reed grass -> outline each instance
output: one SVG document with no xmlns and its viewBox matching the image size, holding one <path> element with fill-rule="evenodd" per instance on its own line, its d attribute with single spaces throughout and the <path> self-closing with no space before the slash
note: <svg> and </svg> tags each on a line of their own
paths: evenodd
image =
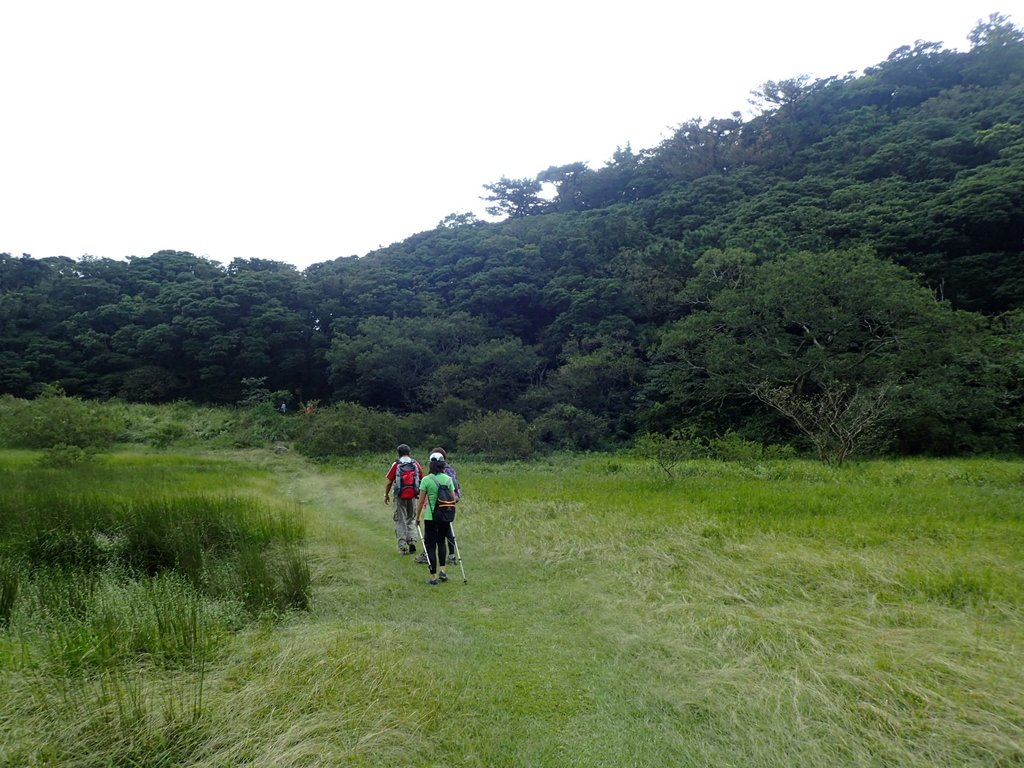
<svg viewBox="0 0 1024 768">
<path fill-rule="evenodd" d="M 21 582 L 21 576 L 19 570 L 3 559 L 0 559 L 0 629 L 5 628 L 9 623 Z"/>
<path fill-rule="evenodd" d="M 10 482 L 0 486 L 0 667 L 8 677 L 10 707 L 0 708 L 0 728 L 43 735 L 44 746 L 26 747 L 39 741 L 36 734 L 0 750 L 0 765 L 180 765 L 201 732 L 208 665 L 253 620 L 309 606 L 312 593 L 302 514 L 280 499 L 269 505 L 255 482 L 238 495 L 239 480 L 261 474 L 230 462 L 162 456 L 151 465 L 148 458 L 121 456 L 87 471 L 80 467 L 46 468 L 18 460 L 0 470 Z"/>
<path fill-rule="evenodd" d="M 197 493 L 188 482 L 181 489 L 168 482 L 155 482 L 165 474 L 156 471 L 153 483 L 122 487 L 123 479 L 107 487 L 103 484 L 110 471 L 91 476 L 74 467 L 64 472 L 23 469 L 15 481 L 0 489 L 0 548 L 9 558 L 30 563 L 34 570 L 68 570 L 84 575 L 114 568 L 149 577 L 171 572 L 182 575 L 198 588 L 221 598 L 226 589 L 239 588 L 252 610 L 281 609 L 308 604 L 309 580 L 303 582 L 302 549 L 300 544 L 305 534 L 302 518 L 290 505 L 271 512 L 258 497 L 219 493 Z M 231 562 L 244 578 L 217 578 L 223 561 Z M 256 581 L 246 584 L 246 573 Z"/>
</svg>

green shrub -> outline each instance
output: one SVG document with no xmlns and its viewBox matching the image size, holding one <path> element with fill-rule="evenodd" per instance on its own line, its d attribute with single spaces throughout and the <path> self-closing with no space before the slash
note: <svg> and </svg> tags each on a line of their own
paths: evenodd
<svg viewBox="0 0 1024 768">
<path fill-rule="evenodd" d="M 673 475 L 675 467 L 683 461 L 708 455 L 707 443 L 692 429 L 684 430 L 677 429 L 668 435 L 657 433 L 644 433 L 635 438 L 633 452 L 639 457 L 653 462 L 669 476 Z"/>
<path fill-rule="evenodd" d="M 563 403 L 552 406 L 531 423 L 531 431 L 539 442 L 552 448 L 564 450 L 592 450 L 600 448 L 608 431 L 608 420 L 570 404 Z"/>
<path fill-rule="evenodd" d="M 152 431 L 149 436 L 149 444 L 156 448 L 165 448 L 181 440 L 187 435 L 187 431 L 184 425 L 176 422 L 167 422 L 158 425 Z"/>
<path fill-rule="evenodd" d="M 411 444 L 423 445 L 427 444 L 448 446 L 456 444 L 458 425 L 473 418 L 478 410 L 472 403 L 449 395 L 426 413 L 413 413 L 402 416 L 399 423 L 399 433 L 402 441 Z"/>
<path fill-rule="evenodd" d="M 46 448 L 38 460 L 40 466 L 52 468 L 69 467 L 87 462 L 93 458 L 94 452 L 76 445 L 69 445 L 62 443 Z"/>
<path fill-rule="evenodd" d="M 91 571 L 100 569 L 107 564 L 108 558 L 98 538 L 92 531 L 69 527 L 39 528 L 29 536 L 24 547 L 25 558 L 36 567 L 45 567 Z"/>
<path fill-rule="evenodd" d="M 402 430 L 402 421 L 395 415 L 350 403 L 341 403 L 318 410 L 312 414 L 297 415 L 292 420 L 300 425 L 295 440 L 295 448 L 305 456 L 318 460 L 377 451 L 391 451 L 400 441 Z"/>
<path fill-rule="evenodd" d="M 113 416 L 111 411 L 72 397 L 67 397 L 59 387 L 49 386 L 37 399 L 30 401 L 5 401 L 5 407 L 0 410 L 0 434 L 5 445 L 12 448 L 49 449 L 62 445 L 83 448 L 109 448 L 117 442 L 123 432 L 125 424 Z"/>
<path fill-rule="evenodd" d="M 269 401 L 238 410 L 234 430 L 234 446 L 240 448 L 261 446 L 274 442 L 291 441 L 302 430 L 304 414 L 283 414 Z"/>
<path fill-rule="evenodd" d="M 463 422 L 457 429 L 457 444 L 460 451 L 467 452 L 491 459 L 510 461 L 530 458 L 534 452 L 534 446 L 525 421 L 520 415 L 505 411 L 499 411 L 484 414 L 478 418 Z"/>
<path fill-rule="evenodd" d="M 734 432 L 730 431 L 723 436 L 709 440 L 708 449 L 711 458 L 727 461 L 733 461 L 749 463 L 775 459 L 793 458 L 797 453 L 792 445 L 765 445 L 759 442 L 746 439 Z"/>
</svg>

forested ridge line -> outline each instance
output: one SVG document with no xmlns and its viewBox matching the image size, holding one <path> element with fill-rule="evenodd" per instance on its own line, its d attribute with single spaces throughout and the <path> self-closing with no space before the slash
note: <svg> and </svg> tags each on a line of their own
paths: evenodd
<svg viewBox="0 0 1024 768">
<path fill-rule="evenodd" d="M 807 439 L 792 408 L 878 402 L 887 447 L 906 452 L 1018 451 L 1022 438 L 1024 182 L 1024 34 L 1004 17 L 994 16 L 971 32 L 972 48 L 964 53 L 919 40 L 857 76 L 769 81 L 758 91 L 759 115 L 688 120 L 658 146 L 640 151 L 619 147 L 601 169 L 578 163 L 545 169 L 532 179 L 503 179 L 485 186 L 497 223 L 454 212 L 431 230 L 358 258 L 343 258 L 298 270 L 281 261 L 239 258 L 226 267 L 186 252 L 168 251 L 128 259 L 0 256 L 0 393 L 30 398 L 53 382 L 75 397 L 235 404 L 255 379 L 294 402 L 348 402 L 453 424 L 495 410 L 515 412 L 541 444 L 580 449 L 629 440 L 643 432 L 737 433 L 764 442 Z"/>
</svg>

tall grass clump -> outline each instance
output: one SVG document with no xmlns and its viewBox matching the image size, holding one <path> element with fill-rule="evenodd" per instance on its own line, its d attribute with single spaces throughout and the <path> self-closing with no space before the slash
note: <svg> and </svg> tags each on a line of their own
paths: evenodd
<svg viewBox="0 0 1024 768">
<path fill-rule="evenodd" d="M 38 657 L 37 664 L 63 675 L 106 670 L 129 662 L 172 667 L 201 662 L 231 630 L 244 623 L 245 615 L 241 603 L 209 600 L 184 579 L 173 574 L 142 580 L 120 578 L 115 574 L 106 574 L 91 581 L 87 592 L 78 588 L 76 576 L 52 571 L 29 582 L 20 618 L 33 637 L 44 640 L 45 653 Z"/>
<path fill-rule="evenodd" d="M 0 629 L 5 628 L 9 623 L 18 595 L 21 579 L 20 570 L 4 559 L 0 557 Z"/>
<path fill-rule="evenodd" d="M 191 659 L 208 644 L 203 635 L 216 634 L 216 627 L 239 626 L 239 615 L 309 608 L 312 581 L 304 548 L 305 525 L 295 510 L 269 510 L 254 497 L 191 492 L 176 495 L 160 484 L 132 494 L 104 492 L 84 471 L 24 469 L 19 481 L 0 487 L 0 613 L 3 625 L 44 630 L 65 665 L 102 664 L 139 655 L 164 662 Z M 61 481 L 64 474 L 83 481 L 84 488 Z"/>
<path fill-rule="evenodd" d="M 27 709 L 9 734 L 12 738 L 6 748 L 0 748 L 0 764 L 13 766 L 30 765 L 117 766 L 175 766 L 194 765 L 204 739 L 209 737 L 207 705 L 207 665 L 198 665 L 187 674 L 161 675 L 139 666 L 108 667 L 87 675 L 59 676 L 31 675 L 33 706 Z M 25 735 L 28 730 L 42 731 L 45 746 L 41 748 Z"/>
<path fill-rule="evenodd" d="M 0 724 L 19 723 L 11 747 L 0 747 L 0 765 L 45 764 L 104 765 L 191 765 L 196 747 L 209 725 L 206 682 L 211 664 L 254 619 L 309 608 L 313 591 L 302 517 L 293 506 L 269 505 L 256 494 L 259 485 L 238 482 L 248 473 L 240 465 L 191 459 L 186 463 L 162 454 L 158 460 L 117 461 L 92 467 L 42 468 L 30 462 L 0 469 L 0 672 L 14 674 L 0 694 L 10 702 L 0 710 Z M 46 753 L 18 745 L 40 743 L 31 733 L 42 733 Z M 233 491 L 240 487 L 253 492 L 244 496 Z"/>
<path fill-rule="evenodd" d="M 297 574 L 303 574 L 301 542 L 305 531 L 298 516 L 265 511 L 254 499 L 245 497 L 188 495 L 112 500 L 96 495 L 73 495 L 61 491 L 50 493 L 41 492 L 16 499 L 0 496 L 7 550 L 39 569 L 66 570 L 84 575 L 117 568 L 134 578 L 154 577 L 166 573 L 176 573 L 200 590 L 217 598 L 239 596 L 254 610 L 308 606 L 309 580 L 297 584 Z"/>
</svg>

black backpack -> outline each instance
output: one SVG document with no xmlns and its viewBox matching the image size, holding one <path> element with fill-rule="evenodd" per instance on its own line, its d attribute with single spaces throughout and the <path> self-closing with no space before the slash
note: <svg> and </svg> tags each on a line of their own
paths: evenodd
<svg viewBox="0 0 1024 768">
<path fill-rule="evenodd" d="M 456 500 L 452 489 L 445 485 L 438 483 L 438 487 L 435 505 L 432 514 L 433 518 L 442 522 L 453 522 L 455 517 L 456 507 Z"/>
</svg>

